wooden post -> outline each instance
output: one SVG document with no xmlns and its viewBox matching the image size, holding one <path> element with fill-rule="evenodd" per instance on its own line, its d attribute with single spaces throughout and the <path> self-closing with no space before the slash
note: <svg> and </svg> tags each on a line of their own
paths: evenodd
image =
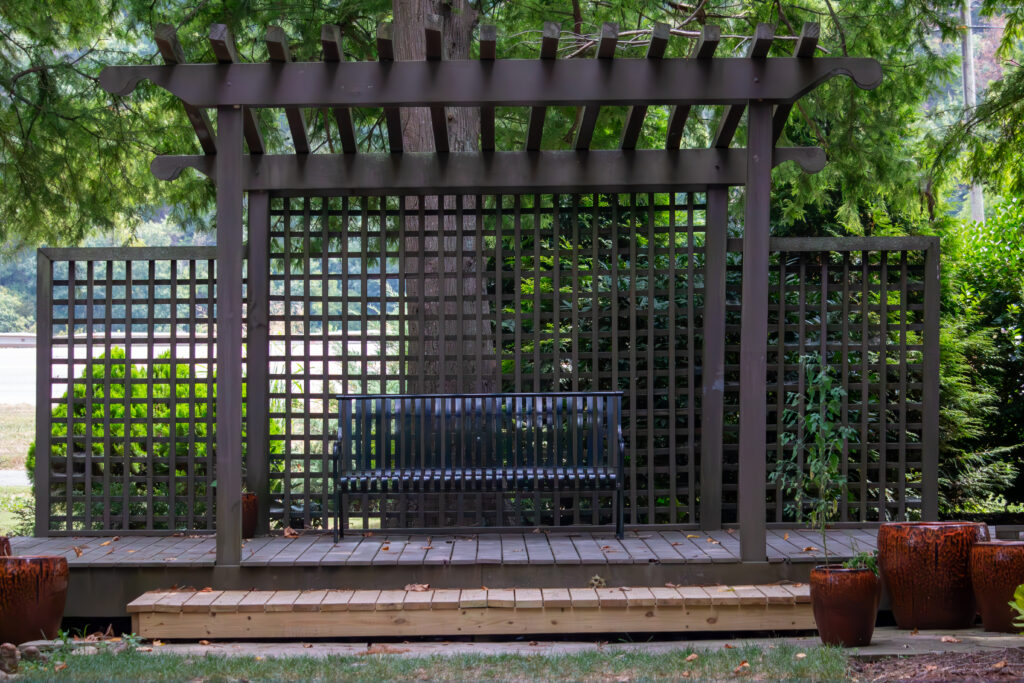
<svg viewBox="0 0 1024 683">
<path fill-rule="evenodd" d="M 727 237 L 728 217 L 728 186 L 709 186 L 707 193 L 707 204 L 705 248 L 706 261 L 702 387 L 700 513 L 701 529 L 721 529 L 723 415 L 725 379 L 724 365 Z"/>
<path fill-rule="evenodd" d="M 269 508 L 270 504 L 268 462 L 269 456 L 268 409 L 269 302 L 269 192 L 250 192 L 248 200 L 247 304 L 246 403 L 247 439 L 245 480 L 249 492 L 256 494 L 258 502 L 257 534 L 269 533 Z"/>
<path fill-rule="evenodd" d="M 241 174 L 242 148 L 242 112 L 240 108 L 218 107 L 217 200 L 217 379 L 216 479 L 217 483 L 216 512 L 216 564 L 221 565 L 239 565 L 241 557 L 242 376 L 242 324 L 243 196 Z"/>
<path fill-rule="evenodd" d="M 49 480 L 51 453 L 51 422 L 52 322 L 52 260 L 41 248 L 37 253 L 37 291 L 36 374 L 36 417 L 35 422 L 36 442 L 34 480 L 35 506 L 35 535 L 41 537 L 49 536 L 50 498 Z M 73 396 L 73 378 L 69 373 L 68 382 L 68 397 Z M 67 452 L 67 471 L 71 470 L 71 453 Z M 67 333 L 70 340 L 74 332 L 69 326 Z M 70 342 L 68 348 L 70 354 L 72 348 Z M 69 519 L 72 512 L 68 511 Z"/>
<path fill-rule="evenodd" d="M 940 379 L 940 269 L 939 260 L 940 256 L 939 239 L 935 236 L 925 251 L 924 292 L 924 334 L 922 410 L 922 520 L 933 521 L 938 520 L 938 474 Z"/>
<path fill-rule="evenodd" d="M 742 561 L 766 561 L 766 520 L 765 497 L 766 475 L 766 427 L 767 405 L 766 390 L 769 245 L 769 218 L 772 160 L 772 105 L 751 100 L 748 113 L 747 172 L 746 202 L 743 247 L 742 315 L 741 326 L 738 504 L 738 520 L 740 528 L 740 551 Z"/>
</svg>

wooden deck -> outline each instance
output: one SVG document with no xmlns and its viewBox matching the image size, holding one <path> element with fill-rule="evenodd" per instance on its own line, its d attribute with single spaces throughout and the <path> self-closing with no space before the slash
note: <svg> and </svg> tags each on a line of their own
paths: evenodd
<svg viewBox="0 0 1024 683">
<path fill-rule="evenodd" d="M 738 534 L 721 531 L 657 531 L 629 532 L 621 542 L 611 534 L 571 533 L 482 534 L 478 536 L 416 536 L 384 534 L 344 538 L 336 545 L 329 534 L 311 532 L 292 538 L 277 536 L 247 540 L 242 550 L 242 567 L 338 566 L 361 567 L 469 565 L 584 565 L 723 563 L 740 563 Z M 202 567 L 214 565 L 214 537 L 205 536 L 11 538 L 15 554 L 64 554 L 72 567 Z M 805 529 L 769 530 L 766 551 L 768 562 L 819 562 L 824 560 L 821 535 Z M 827 532 L 830 555 L 846 558 L 856 551 L 876 549 L 876 533 L 871 529 L 838 529 Z"/>
<path fill-rule="evenodd" d="M 177 586 L 211 587 L 217 590 L 401 589 L 410 582 L 446 589 L 486 586 L 493 588 L 575 588 L 587 586 L 595 576 L 611 587 L 638 586 L 737 584 L 768 584 L 780 581 L 806 582 L 812 567 L 824 560 L 821 537 L 807 529 L 769 530 L 764 563 L 740 562 L 738 531 L 630 531 L 621 542 L 610 533 L 537 533 L 415 536 L 380 533 L 349 537 L 334 545 L 331 535 L 312 531 L 293 538 L 278 536 L 246 540 L 240 566 L 215 566 L 215 539 L 211 536 L 157 536 L 12 538 L 14 554 L 62 554 L 70 561 L 71 581 L 66 615 L 88 617 L 124 616 L 126 604 L 145 592 Z M 857 551 L 876 548 L 875 529 L 842 528 L 828 531 L 829 554 L 838 559 Z"/>
<path fill-rule="evenodd" d="M 507 634 L 714 631 L 812 630 L 814 626 L 808 585 L 800 584 L 695 587 L 641 586 L 614 588 L 562 588 L 379 590 L 243 591 L 195 590 L 150 591 L 128 604 L 135 633 L 148 638 L 279 638 L 419 636 L 425 633 L 442 636 Z"/>
</svg>

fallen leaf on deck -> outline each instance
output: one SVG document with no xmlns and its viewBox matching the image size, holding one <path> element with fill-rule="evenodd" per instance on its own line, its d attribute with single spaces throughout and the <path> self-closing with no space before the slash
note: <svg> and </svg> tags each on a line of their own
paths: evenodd
<svg viewBox="0 0 1024 683">
<path fill-rule="evenodd" d="M 481 590 L 486 591 L 488 591 L 489 590 L 487 586 L 481 586 Z"/>
<path fill-rule="evenodd" d="M 421 549 L 426 550 L 434 549 L 432 545 L 428 545 L 426 546 L 422 546 Z"/>
<path fill-rule="evenodd" d="M 137 550 L 131 549 L 127 550 L 126 549 L 126 553 L 133 553 L 137 552 Z"/>
<path fill-rule="evenodd" d="M 714 544 L 719 544 L 719 541 L 716 540 L 712 538 L 709 537 L 705 540 L 709 543 Z"/>
<path fill-rule="evenodd" d="M 387 552 L 389 551 L 390 547 L 389 545 L 383 545 L 381 548 L 382 551 Z"/>
<path fill-rule="evenodd" d="M 915 636 L 919 634 L 919 630 L 916 628 L 912 630 L 911 630 L 910 634 L 911 636 Z"/>
<path fill-rule="evenodd" d="M 201 645 L 206 646 L 210 645 L 210 641 L 206 640 L 200 640 L 199 643 Z"/>
<path fill-rule="evenodd" d="M 539 642 L 537 641 L 531 641 L 527 644 L 532 647 L 536 647 L 539 646 Z"/>
<path fill-rule="evenodd" d="M 366 537 L 371 537 L 375 535 L 376 534 L 372 531 L 365 531 L 367 532 L 363 532 L 363 536 Z"/>
<path fill-rule="evenodd" d="M 208 586 L 206 587 L 200 588 L 198 592 L 211 592 L 213 591 L 212 587 Z"/>
<path fill-rule="evenodd" d="M 303 648 L 308 648 L 306 649 L 312 648 L 312 644 L 310 643 L 304 643 L 303 646 Z"/>
<path fill-rule="evenodd" d="M 111 541 L 108 540 L 99 544 L 102 548 L 111 544 Z"/>
<path fill-rule="evenodd" d="M 1007 666 L 1007 662 L 1005 660 L 1001 660 L 1001 661 L 994 664 L 992 668 L 997 669 L 1001 669 Z"/>
<path fill-rule="evenodd" d="M 962 642 L 961 640 L 952 636 L 942 636 L 940 640 L 945 643 L 958 643 Z"/>
<path fill-rule="evenodd" d="M 536 528 L 531 532 L 537 534 L 541 533 L 541 530 L 538 528 Z"/>
<path fill-rule="evenodd" d="M 688 534 L 687 533 L 686 538 L 699 538 L 700 536 L 696 534 Z"/>
<path fill-rule="evenodd" d="M 299 537 L 299 533 L 289 526 L 284 529 L 283 534 L 285 538 L 295 538 Z"/>
<path fill-rule="evenodd" d="M 819 550 L 817 547 L 813 546 L 807 546 L 803 548 L 803 552 L 813 552 Z"/>
<path fill-rule="evenodd" d="M 72 550 L 76 553 L 76 557 L 81 557 L 83 553 L 83 548 L 78 546 L 73 546 Z"/>
<path fill-rule="evenodd" d="M 116 542 L 122 539 L 120 538 L 122 537 L 116 536 L 111 539 L 115 542 Z"/>
<path fill-rule="evenodd" d="M 699 654 L 693 653 L 686 657 L 685 661 L 690 662 L 697 660 L 699 658 Z"/>
<path fill-rule="evenodd" d="M 676 546 L 680 545 L 680 542 L 671 542 L 670 545 L 672 546 Z"/>
<path fill-rule="evenodd" d="M 803 659 L 807 657 L 806 653 L 801 652 L 795 654 L 795 658 L 798 659 Z"/>
<path fill-rule="evenodd" d="M 165 644 L 162 641 L 158 640 L 153 640 L 151 644 L 155 647 L 161 647 Z"/>
<path fill-rule="evenodd" d="M 411 583 L 405 586 L 405 591 L 416 592 L 423 592 L 429 590 L 429 584 Z"/>
<path fill-rule="evenodd" d="M 791 536 L 787 533 L 784 533 L 784 540 L 788 540 L 790 537 Z"/>
<path fill-rule="evenodd" d="M 667 582 L 663 585 L 667 588 L 676 588 L 680 586 L 680 584 L 676 584 L 669 582 Z"/>
</svg>

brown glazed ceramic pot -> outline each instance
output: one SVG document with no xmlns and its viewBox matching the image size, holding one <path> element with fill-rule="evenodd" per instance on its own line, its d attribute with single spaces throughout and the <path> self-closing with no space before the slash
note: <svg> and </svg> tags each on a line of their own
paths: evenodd
<svg viewBox="0 0 1024 683">
<path fill-rule="evenodd" d="M 1011 625 L 1017 614 L 1007 605 L 1013 598 L 1015 589 L 1024 582 L 1024 541 L 992 541 L 976 543 L 971 551 L 970 568 L 974 594 L 976 598 L 985 630 L 996 632 L 1018 632 L 1022 630 Z"/>
<path fill-rule="evenodd" d="M 976 542 L 989 540 L 987 525 L 970 522 L 893 522 L 880 525 L 878 536 L 879 566 L 882 579 L 888 589 L 893 613 L 898 626 L 904 629 L 959 629 L 969 627 L 974 621 L 977 609 L 970 578 L 970 552 Z"/>
<path fill-rule="evenodd" d="M 6 557 L 11 555 L 12 553 L 11 545 L 9 539 L 5 536 L 0 536 L 0 557 Z"/>
<path fill-rule="evenodd" d="M 43 638 L 52 639 L 57 636 L 63 614 L 68 584 L 68 564 L 64 556 L 17 556 L 0 558 L 0 642 L 20 643 Z"/>
<path fill-rule="evenodd" d="M 255 534 L 257 519 L 257 514 L 258 506 L 256 494 L 252 493 L 242 493 L 242 538 L 253 538 Z"/>
<path fill-rule="evenodd" d="M 810 591 L 813 614 L 823 644 L 847 647 L 862 647 L 870 644 L 876 620 L 881 592 L 881 581 L 870 569 L 862 568 L 845 569 L 838 565 L 822 565 L 811 570 Z"/>
</svg>

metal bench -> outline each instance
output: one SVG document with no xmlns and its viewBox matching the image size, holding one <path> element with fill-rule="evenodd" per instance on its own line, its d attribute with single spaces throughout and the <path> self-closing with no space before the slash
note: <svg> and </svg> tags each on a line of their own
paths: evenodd
<svg viewBox="0 0 1024 683">
<path fill-rule="evenodd" d="M 512 492 L 525 494 L 540 490 L 610 490 L 612 497 L 612 518 L 618 538 L 623 536 L 623 487 L 622 392 L 412 395 L 338 395 L 339 427 L 333 451 L 335 492 L 335 540 L 339 539 L 346 522 L 342 494 L 373 492 L 418 493 L 439 492 Z"/>
</svg>

